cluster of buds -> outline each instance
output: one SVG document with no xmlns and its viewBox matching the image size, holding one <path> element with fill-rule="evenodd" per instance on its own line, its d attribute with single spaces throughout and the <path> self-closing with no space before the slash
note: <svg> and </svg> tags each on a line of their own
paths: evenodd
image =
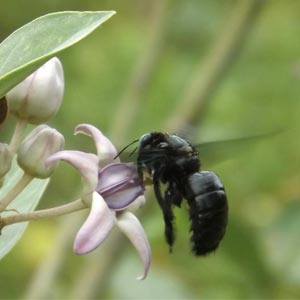
<svg viewBox="0 0 300 300">
<path fill-rule="evenodd" d="M 64 81 L 63 68 L 61 62 L 56 58 L 52 58 L 9 92 L 6 97 L 8 112 L 17 118 L 17 124 L 15 132 L 10 144 L 0 144 L 0 177 L 3 183 L 5 174 L 9 171 L 13 157 L 17 152 L 18 162 L 21 168 L 23 168 L 24 172 L 38 178 L 45 178 L 49 176 L 53 170 L 47 169 L 43 163 L 49 155 L 55 153 L 63 148 L 64 140 L 63 136 L 54 129 L 44 125 L 40 125 L 50 119 L 57 111 L 62 101 L 64 90 Z M 21 140 L 27 124 L 39 125 L 23 140 Z"/>
<path fill-rule="evenodd" d="M 92 137 L 96 145 L 97 155 L 74 150 L 64 150 L 64 136 L 55 129 L 43 124 L 57 112 L 61 104 L 64 91 L 64 79 L 62 66 L 58 58 L 52 58 L 22 82 L 12 89 L 6 96 L 8 112 L 17 118 L 16 128 L 10 144 L 0 144 L 0 186 L 11 167 L 11 162 L 15 156 L 19 166 L 27 177 L 44 179 L 50 177 L 61 160 L 68 162 L 78 170 L 82 178 L 83 185 L 80 199 L 60 207 L 2 218 L 1 222 L 4 226 L 18 222 L 28 221 L 39 218 L 60 215 L 84 208 L 91 208 L 87 219 L 80 229 L 74 241 L 74 253 L 83 254 L 90 252 L 101 244 L 115 225 L 127 236 L 137 250 L 144 265 L 144 273 L 140 278 L 145 278 L 149 269 L 151 258 L 151 250 L 143 228 L 137 218 L 131 212 L 145 202 L 143 185 L 140 181 L 135 165 L 131 163 L 121 163 L 117 157 L 117 152 L 114 146 L 96 127 L 86 124 L 78 125 L 75 130 L 75 134 L 80 133 Z M 0 212 L 4 210 L 13 200 L 8 194 L 0 202 Z M 27 124 L 35 125 L 34 129 L 23 139 L 24 132 Z M 15 196 L 14 191 L 10 194 Z"/>
<path fill-rule="evenodd" d="M 54 116 L 61 104 L 63 98 L 64 88 L 64 81 L 63 68 L 61 62 L 56 58 L 52 58 L 10 91 L 3 100 L 1 98 L 1 113 L 3 121 L 6 117 L 7 113 L 14 115 L 17 119 L 16 129 L 9 145 L 2 143 L 0 145 L 0 183 L 3 184 L 5 176 L 10 169 L 13 157 L 17 154 L 18 163 L 25 173 L 38 178 L 47 178 L 55 168 L 47 168 L 44 163 L 48 156 L 62 149 L 64 144 L 64 139 L 62 135 L 54 129 L 42 124 Z M 23 135 L 27 124 L 39 125 L 23 140 Z"/>
</svg>

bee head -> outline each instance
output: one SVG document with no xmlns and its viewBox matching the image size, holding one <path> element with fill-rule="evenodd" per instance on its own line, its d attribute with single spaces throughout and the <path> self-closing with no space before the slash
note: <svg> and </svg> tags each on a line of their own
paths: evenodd
<svg viewBox="0 0 300 300">
<path fill-rule="evenodd" d="M 139 140 L 138 145 L 138 149 L 139 151 L 144 150 L 149 150 L 153 148 L 164 148 L 164 146 L 167 146 L 166 138 L 168 135 L 163 133 L 157 132 L 150 132 L 152 133 L 143 134 Z"/>
</svg>

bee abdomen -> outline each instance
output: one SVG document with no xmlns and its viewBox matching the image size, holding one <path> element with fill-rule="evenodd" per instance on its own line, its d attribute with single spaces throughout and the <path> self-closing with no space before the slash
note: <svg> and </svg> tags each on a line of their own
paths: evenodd
<svg viewBox="0 0 300 300">
<path fill-rule="evenodd" d="M 228 209 L 227 200 L 223 185 L 217 175 L 211 172 L 205 171 L 192 174 L 188 179 L 186 187 L 186 195 L 189 205 L 189 212 L 191 221 L 191 225 L 190 229 L 192 234 L 191 236 L 192 250 L 195 255 L 204 255 L 215 250 L 224 236 L 227 224 Z"/>
</svg>

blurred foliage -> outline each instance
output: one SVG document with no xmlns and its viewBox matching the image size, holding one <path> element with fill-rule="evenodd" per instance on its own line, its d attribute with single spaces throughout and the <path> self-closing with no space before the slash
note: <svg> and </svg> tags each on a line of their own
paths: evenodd
<svg viewBox="0 0 300 300">
<path fill-rule="evenodd" d="M 177 239 L 173 253 L 169 254 L 163 235 L 163 221 L 158 206 L 152 207 L 150 196 L 144 210 L 152 211 L 141 220 L 149 237 L 153 252 L 153 261 L 148 278 L 142 282 L 134 280 L 141 267 L 134 251 L 124 239 L 124 255 L 108 270 L 105 288 L 100 283 L 95 298 L 121 299 L 294 299 L 300 296 L 300 225 L 300 198 L 299 119 L 300 45 L 298 34 L 300 23 L 300 2 L 292 0 L 282 1 L 266 1 L 244 44 L 240 55 L 215 89 L 201 122 L 201 127 L 195 129 L 195 141 L 206 141 L 267 132 L 280 128 L 287 128 L 285 133 L 258 143 L 230 161 L 218 165 L 212 169 L 221 176 L 227 191 L 230 207 L 230 215 L 227 233 L 217 253 L 201 258 L 194 258 L 189 250 L 188 239 L 189 222 L 186 211 L 176 209 L 177 223 Z M 156 1 L 136 0 L 129 1 L 63 0 L 20 1 L 12 0 L 1 4 L 0 35 L 2 39 L 21 25 L 45 13 L 63 10 L 116 10 L 117 14 L 87 39 L 60 55 L 65 69 L 66 90 L 64 102 L 57 116 L 49 122 L 66 136 L 66 148 L 94 151 L 92 143 L 87 143 L 86 137 L 73 137 L 72 133 L 75 125 L 83 122 L 94 124 L 108 135 L 116 120 L 114 115 L 126 90 L 137 59 L 145 50 L 150 30 L 151 13 Z M 125 137 L 114 137 L 117 144 L 119 139 L 129 142 L 152 130 L 163 130 L 166 119 L 173 114 L 176 103 L 182 100 L 183 92 L 193 76 L 195 66 L 204 60 L 218 34 L 239 1 L 195 0 L 188 1 L 174 0 L 169 3 L 165 17 L 163 39 L 155 65 L 149 81 L 138 96 L 141 106 Z M 0 274 L 0 298 L 14 299 L 23 297 L 40 263 L 52 253 L 54 244 L 62 228 L 57 220 L 33 222 L 21 241 L 1 263 Z M 78 191 L 80 180 L 72 168 L 62 164 L 54 176 L 40 207 L 54 206 L 71 200 Z M 90 258 L 73 256 L 71 241 L 61 270 L 58 274 L 48 299 L 59 299 L 67 297 L 81 274 L 81 266 Z M 14 121 L 10 116 L 7 126 L 0 133 L 5 139 L 9 139 Z"/>
</svg>

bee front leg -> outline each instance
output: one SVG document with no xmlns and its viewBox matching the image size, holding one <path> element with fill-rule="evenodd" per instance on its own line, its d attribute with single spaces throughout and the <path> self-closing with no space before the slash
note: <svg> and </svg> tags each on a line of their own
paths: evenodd
<svg viewBox="0 0 300 300">
<path fill-rule="evenodd" d="M 163 208 L 164 213 L 165 227 L 165 235 L 168 245 L 169 243 L 170 248 L 169 249 L 171 253 L 172 251 L 172 247 L 174 243 L 175 239 L 175 232 L 173 224 L 175 218 L 173 213 L 172 206 L 174 203 L 178 203 L 178 201 L 182 202 L 181 201 L 182 197 L 180 200 L 178 198 L 178 193 L 173 188 L 173 184 L 174 183 L 170 182 L 165 192 L 164 205 L 164 210 Z"/>
<path fill-rule="evenodd" d="M 159 204 L 162 210 L 165 224 L 165 236 L 167 243 L 168 243 L 170 252 L 172 252 L 172 248 L 175 238 L 173 225 L 174 215 L 172 209 L 172 197 L 169 196 L 168 188 L 165 193 L 165 197 L 162 196 L 159 177 L 160 179 L 160 174 L 156 172 L 154 172 L 153 177 L 153 181 L 154 191 Z"/>
</svg>

